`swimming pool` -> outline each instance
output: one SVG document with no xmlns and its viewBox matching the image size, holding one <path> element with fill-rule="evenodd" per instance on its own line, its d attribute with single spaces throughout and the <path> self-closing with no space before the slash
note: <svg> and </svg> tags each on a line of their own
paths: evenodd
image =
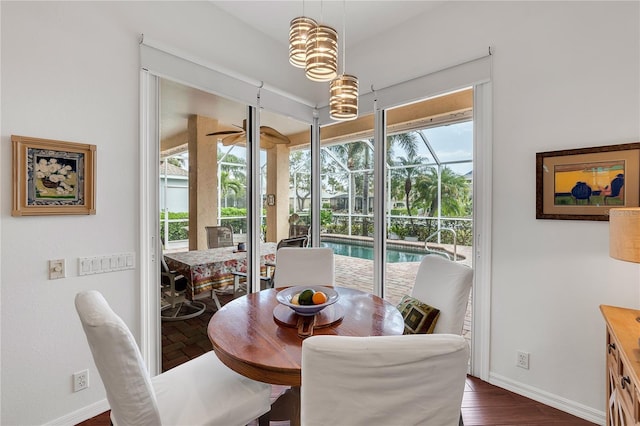
<svg viewBox="0 0 640 426">
<path fill-rule="evenodd" d="M 373 247 L 369 246 L 360 245 L 349 242 L 321 241 L 321 246 L 332 248 L 335 254 L 359 258 L 364 259 L 373 260 Z M 415 251 L 399 250 L 395 248 L 387 247 L 387 263 L 412 262 L 420 262 L 426 253 L 426 252 L 419 253 Z"/>
</svg>

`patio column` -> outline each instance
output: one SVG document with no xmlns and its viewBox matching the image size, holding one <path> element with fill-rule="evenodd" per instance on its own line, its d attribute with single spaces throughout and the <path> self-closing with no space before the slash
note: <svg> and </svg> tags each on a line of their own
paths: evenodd
<svg viewBox="0 0 640 426">
<path fill-rule="evenodd" d="M 280 144 L 276 144 L 273 148 L 266 150 L 267 154 L 267 182 L 266 195 L 275 194 L 275 205 L 270 206 L 265 202 L 267 231 L 266 238 L 266 242 L 275 242 L 288 237 L 289 225 L 288 221 L 289 215 L 289 156 L 290 150 L 288 146 Z"/>
<path fill-rule="evenodd" d="M 218 179 L 217 154 L 217 140 L 214 136 L 205 136 L 218 130 L 218 120 L 196 115 L 190 115 L 188 121 L 189 180 L 189 250 L 196 250 L 207 249 L 207 242 L 205 226 L 217 225 L 218 209 L 217 185 Z"/>
</svg>

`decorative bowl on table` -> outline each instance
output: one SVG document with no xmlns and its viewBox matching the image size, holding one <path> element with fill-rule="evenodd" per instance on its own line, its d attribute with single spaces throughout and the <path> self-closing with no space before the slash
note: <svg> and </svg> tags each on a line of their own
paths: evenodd
<svg viewBox="0 0 640 426">
<path fill-rule="evenodd" d="M 281 304 L 289 307 L 299 315 L 304 316 L 312 316 L 323 310 L 325 308 L 335 303 L 339 298 L 339 293 L 334 289 L 330 287 L 320 286 L 296 286 L 286 288 L 278 292 L 276 296 L 278 302 Z M 312 303 L 308 304 L 303 300 L 299 300 L 299 298 L 306 290 L 311 290 L 314 292 L 323 292 L 326 296 L 326 302 L 317 304 Z"/>
</svg>

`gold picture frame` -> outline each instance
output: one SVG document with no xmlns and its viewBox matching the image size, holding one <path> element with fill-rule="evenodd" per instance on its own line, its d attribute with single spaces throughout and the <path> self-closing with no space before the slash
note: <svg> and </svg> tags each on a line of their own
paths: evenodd
<svg viewBox="0 0 640 426">
<path fill-rule="evenodd" d="M 640 203 L 640 143 L 625 144 L 536 153 L 536 219 L 543 219 L 609 221 L 609 208 L 624 207 L 638 207 Z"/>
<path fill-rule="evenodd" d="M 96 213 L 95 200 L 96 145 L 93 145 L 12 135 L 13 169 L 13 193 L 12 216 L 63 215 L 92 215 Z"/>
</svg>

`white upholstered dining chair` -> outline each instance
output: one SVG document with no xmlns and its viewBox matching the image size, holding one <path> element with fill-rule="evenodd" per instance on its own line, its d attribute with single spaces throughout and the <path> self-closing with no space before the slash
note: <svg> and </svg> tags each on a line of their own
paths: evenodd
<svg viewBox="0 0 640 426">
<path fill-rule="evenodd" d="M 150 377 L 134 338 L 125 323 L 110 307 L 102 295 L 96 291 L 86 291 L 76 294 L 75 305 L 88 341 L 95 363 L 105 387 L 111 411 L 111 420 L 114 425 L 160 426 L 158 425 L 244 425 L 268 412 L 270 408 L 271 386 L 249 379 L 234 372 L 221 363 L 213 351 L 195 358 L 154 377 Z"/>
<path fill-rule="evenodd" d="M 335 267 L 334 254 L 332 248 L 322 247 L 309 247 L 305 248 L 283 247 L 276 252 L 276 266 L 272 278 L 274 288 L 301 285 L 312 285 L 335 286 Z"/>
<path fill-rule="evenodd" d="M 446 426 L 458 425 L 469 356 L 469 346 L 462 336 L 449 334 L 417 334 L 413 335 L 364 337 L 320 335 L 309 337 L 302 342 L 301 425 L 308 426 L 343 425 L 355 426 L 384 425 L 413 425 Z"/>
<path fill-rule="evenodd" d="M 438 255 L 425 255 L 419 266 L 411 296 L 423 302 L 440 310 L 440 314 L 435 326 L 434 333 L 462 334 L 465 316 L 473 279 L 473 269 L 461 263 L 452 261 Z"/>
</svg>

